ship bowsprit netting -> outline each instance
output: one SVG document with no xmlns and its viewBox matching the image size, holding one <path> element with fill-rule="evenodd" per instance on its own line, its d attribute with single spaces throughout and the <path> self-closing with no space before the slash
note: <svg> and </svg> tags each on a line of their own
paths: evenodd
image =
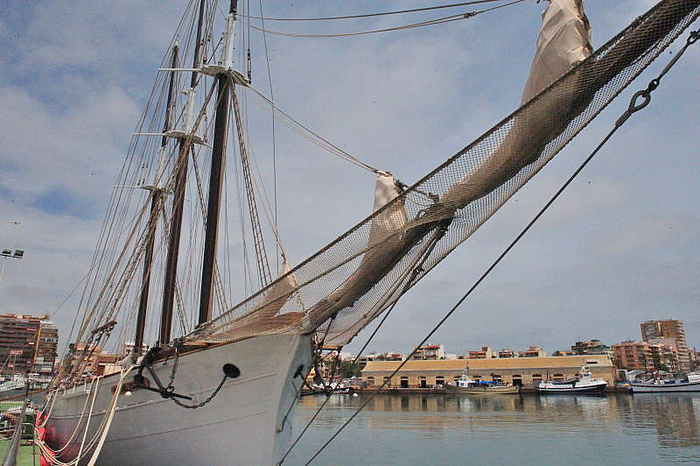
<svg viewBox="0 0 700 466">
<path fill-rule="evenodd" d="M 225 342 L 263 334 L 319 331 L 327 345 L 341 345 L 346 343 L 469 236 L 583 129 L 688 27 L 700 14 L 700 0 L 666 0 L 661 2 L 486 133 L 418 182 L 407 189 L 348 232 L 263 290 L 189 335 L 188 341 Z"/>
</svg>

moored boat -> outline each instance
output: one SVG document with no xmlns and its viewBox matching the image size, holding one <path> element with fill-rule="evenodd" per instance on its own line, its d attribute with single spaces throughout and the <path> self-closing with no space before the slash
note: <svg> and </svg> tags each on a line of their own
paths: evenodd
<svg viewBox="0 0 700 466">
<path fill-rule="evenodd" d="M 580 394 L 602 394 L 607 386 L 606 380 L 592 378 L 589 367 L 584 365 L 576 378 L 564 381 L 542 381 L 536 389 L 539 393 L 554 394 L 569 394 L 573 393 Z"/>
<path fill-rule="evenodd" d="M 685 378 L 668 380 L 653 379 L 641 382 L 633 382 L 629 384 L 631 393 L 655 393 L 678 392 L 700 392 L 700 374 L 690 373 Z"/>
<path fill-rule="evenodd" d="M 453 383 L 447 384 L 445 387 L 448 392 L 453 392 L 479 395 L 486 394 L 519 394 L 519 386 L 506 384 L 496 381 L 478 381 L 471 379 L 468 375 L 464 374 L 457 380 Z"/>
</svg>

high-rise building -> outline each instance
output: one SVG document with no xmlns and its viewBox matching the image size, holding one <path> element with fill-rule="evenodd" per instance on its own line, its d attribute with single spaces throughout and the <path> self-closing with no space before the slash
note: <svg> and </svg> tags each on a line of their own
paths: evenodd
<svg viewBox="0 0 700 466">
<path fill-rule="evenodd" d="M 645 342 L 627 341 L 621 343 L 612 345 L 614 363 L 618 368 L 632 370 L 641 370 L 647 372 L 655 370 L 653 355 L 649 344 Z"/>
<path fill-rule="evenodd" d="M 1 366 L 0 373 L 4 374 L 23 373 L 27 371 L 50 375 L 52 372 L 57 353 L 58 337 L 58 329 L 49 321 L 47 316 L 38 317 L 29 315 L 11 314 L 0 315 L 0 362 Z"/>
<path fill-rule="evenodd" d="M 601 340 L 594 339 L 589 341 L 578 341 L 573 345 L 571 347 L 571 353 L 575 355 L 591 355 L 606 354 L 610 355 L 611 353 L 610 347 L 602 343 Z"/>
<path fill-rule="evenodd" d="M 668 339 L 675 340 L 675 349 L 678 354 L 679 370 L 690 370 L 690 359 L 683 325 L 682 321 L 674 319 L 668 319 L 666 320 L 652 320 L 646 321 L 640 324 L 642 340 L 651 344 L 669 344 Z"/>
</svg>

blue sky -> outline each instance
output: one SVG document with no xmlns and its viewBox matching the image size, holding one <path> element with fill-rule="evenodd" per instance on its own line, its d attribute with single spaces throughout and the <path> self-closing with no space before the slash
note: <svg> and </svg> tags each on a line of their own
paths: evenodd
<svg viewBox="0 0 700 466">
<path fill-rule="evenodd" d="M 651 106 L 633 117 L 540 222 L 433 339 L 455 354 L 486 345 L 499 349 L 542 345 L 549 351 L 568 348 L 578 338 L 599 338 L 609 344 L 640 336 L 638 324 L 646 319 L 679 318 L 685 322 L 689 345 L 700 345 L 700 248 L 697 113 L 700 103 L 700 52 L 692 47 L 654 93 Z M 26 249 L 25 259 L 7 261 L 0 289 L 0 312 L 50 313 L 66 336 L 78 301 L 71 298 L 56 314 L 56 308 L 86 273 L 109 196 L 134 127 L 183 6 L 175 2 L 97 2 L 57 0 L 45 2 L 10 2 L 0 7 L 0 223 L 0 247 Z M 479 136 L 517 106 L 529 69 L 544 4 L 530 1 L 471 19 L 428 28 L 343 39 L 299 39 L 268 36 L 274 91 L 278 106 L 348 152 L 411 183 Z M 671 57 L 667 52 L 587 129 L 479 231 L 401 301 L 369 349 L 408 351 L 484 270 L 598 142 L 625 109 L 633 92 L 646 86 Z M 298 263 L 370 213 L 374 176 L 326 154 L 279 128 L 278 154 L 281 233 L 293 263 Z M 647 0 L 588 0 L 585 7 L 593 28 L 594 47 L 601 45 L 654 3 Z M 275 2 L 264 7 L 268 16 L 287 17 L 350 14 L 396 9 L 394 2 L 327 2 Z M 441 14 L 328 25 L 323 31 L 380 28 Z M 264 54 L 260 48 L 254 51 L 254 84 L 267 90 Z M 269 29 L 307 31 L 315 24 L 269 23 Z M 269 141 L 252 146 L 263 167 L 269 165 Z M 429 2 L 406 1 L 400 8 L 433 5 Z"/>
</svg>

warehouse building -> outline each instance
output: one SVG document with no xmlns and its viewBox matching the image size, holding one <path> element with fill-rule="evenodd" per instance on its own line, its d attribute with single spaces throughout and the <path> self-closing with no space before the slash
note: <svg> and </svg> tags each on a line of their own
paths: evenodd
<svg viewBox="0 0 700 466">
<path fill-rule="evenodd" d="M 606 380 L 609 386 L 615 386 L 616 369 L 608 355 L 573 356 L 529 357 L 443 360 L 411 360 L 388 381 L 391 388 L 429 388 L 451 382 L 462 376 L 466 370 L 471 379 L 484 381 L 499 380 L 532 389 L 544 380 L 563 380 L 574 377 L 579 373 L 582 365 L 588 365 L 594 377 Z M 362 380 L 364 385 L 371 388 L 381 385 L 401 363 L 400 361 L 370 361 L 362 371 Z"/>
</svg>

